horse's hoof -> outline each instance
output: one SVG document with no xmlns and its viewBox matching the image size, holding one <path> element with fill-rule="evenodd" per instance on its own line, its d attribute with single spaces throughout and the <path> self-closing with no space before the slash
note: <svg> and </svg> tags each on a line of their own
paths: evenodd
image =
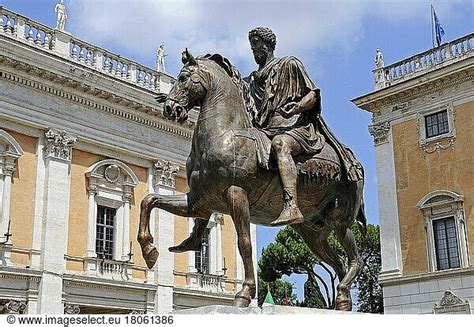
<svg viewBox="0 0 474 327">
<path fill-rule="evenodd" d="M 352 301 L 349 299 L 340 299 L 342 300 L 336 299 L 336 310 L 345 311 L 352 311 Z"/>
<path fill-rule="evenodd" d="M 144 258 L 148 268 L 151 269 L 152 269 L 156 262 L 159 255 L 159 253 L 154 246 L 153 248 L 152 246 L 151 250 L 149 250 L 147 254 L 144 255 Z"/>
<path fill-rule="evenodd" d="M 233 305 L 236 307 L 239 307 L 244 308 L 249 307 L 251 300 L 248 298 L 241 296 L 236 295 L 235 298 Z"/>
</svg>

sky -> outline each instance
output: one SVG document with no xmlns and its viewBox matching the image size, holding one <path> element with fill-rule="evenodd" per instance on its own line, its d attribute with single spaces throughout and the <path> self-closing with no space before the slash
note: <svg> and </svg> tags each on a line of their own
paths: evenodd
<svg viewBox="0 0 474 327">
<path fill-rule="evenodd" d="M 378 204 L 376 185 L 375 156 L 373 140 L 368 131 L 371 115 L 352 104 L 349 100 L 373 91 L 373 74 L 375 51 L 378 47 L 383 51 L 386 66 L 432 47 L 430 5 L 434 6 L 439 20 L 445 32 L 444 43 L 474 32 L 474 0 L 277 0 L 243 1 L 229 0 L 64 0 L 68 14 L 65 30 L 76 37 L 151 67 L 155 67 L 155 53 L 161 42 L 165 43 L 166 71 L 175 77 L 181 68 L 181 53 L 186 46 L 194 55 L 210 53 L 222 53 L 246 76 L 256 68 L 248 42 L 248 31 L 257 26 L 266 26 L 271 28 L 277 36 L 276 57 L 292 55 L 302 60 L 311 78 L 321 89 L 324 118 L 338 138 L 352 149 L 364 167 L 366 176 L 364 193 L 368 222 L 378 224 Z M 0 0 L 0 5 L 50 26 L 55 27 L 56 17 L 54 10 L 56 0 Z M 263 247 L 274 240 L 279 228 L 257 227 L 257 252 L 259 256 Z M 292 277 L 298 286 L 297 293 L 301 296 L 301 277 Z"/>
</svg>

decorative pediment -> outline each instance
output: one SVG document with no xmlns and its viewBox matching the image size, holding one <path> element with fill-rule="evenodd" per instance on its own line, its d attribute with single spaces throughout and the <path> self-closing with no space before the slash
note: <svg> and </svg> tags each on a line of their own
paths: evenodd
<svg viewBox="0 0 474 327">
<path fill-rule="evenodd" d="M 139 179 L 132 169 L 122 162 L 114 159 L 106 159 L 93 164 L 86 172 L 86 176 L 88 179 L 88 188 L 89 192 L 105 191 L 111 193 L 115 193 L 127 198 L 123 200 L 130 200 L 132 189 L 139 183 Z"/>
<path fill-rule="evenodd" d="M 461 202 L 465 199 L 463 196 L 455 192 L 447 190 L 436 190 L 427 194 L 420 200 L 416 206 L 417 208 L 422 209 L 428 208 L 433 206 L 437 206 L 445 204 L 452 202 Z"/>
</svg>

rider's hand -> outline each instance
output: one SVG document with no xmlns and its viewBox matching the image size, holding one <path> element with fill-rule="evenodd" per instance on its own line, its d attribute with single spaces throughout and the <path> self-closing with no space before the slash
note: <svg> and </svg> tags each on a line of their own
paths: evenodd
<svg viewBox="0 0 474 327">
<path fill-rule="evenodd" d="M 278 111 L 281 115 L 281 116 L 285 118 L 289 118 L 298 113 L 296 110 L 297 106 L 298 106 L 297 102 L 292 101 L 279 108 Z"/>
</svg>

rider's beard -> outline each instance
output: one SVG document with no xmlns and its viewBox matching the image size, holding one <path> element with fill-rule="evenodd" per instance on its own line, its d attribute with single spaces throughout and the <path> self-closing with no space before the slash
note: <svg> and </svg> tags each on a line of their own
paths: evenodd
<svg viewBox="0 0 474 327">
<path fill-rule="evenodd" d="M 263 51 L 254 50 L 254 58 L 256 62 L 256 63 L 260 65 L 265 64 L 267 56 L 267 53 Z"/>
</svg>

